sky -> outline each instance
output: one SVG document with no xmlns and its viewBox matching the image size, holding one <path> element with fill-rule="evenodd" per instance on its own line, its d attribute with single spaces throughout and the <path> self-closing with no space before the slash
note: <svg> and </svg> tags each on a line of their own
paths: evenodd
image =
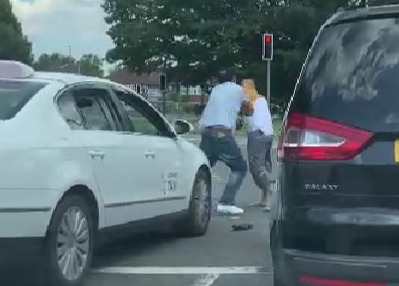
<svg viewBox="0 0 399 286">
<path fill-rule="evenodd" d="M 11 0 L 14 12 L 21 23 L 24 34 L 28 36 L 33 45 L 33 52 L 36 58 L 43 53 L 59 53 L 68 55 L 70 48 L 72 57 L 79 58 L 84 54 L 92 53 L 104 58 L 106 51 L 113 46 L 111 39 L 106 34 L 107 26 L 104 21 L 104 13 L 101 7 L 102 0 Z"/>
</svg>

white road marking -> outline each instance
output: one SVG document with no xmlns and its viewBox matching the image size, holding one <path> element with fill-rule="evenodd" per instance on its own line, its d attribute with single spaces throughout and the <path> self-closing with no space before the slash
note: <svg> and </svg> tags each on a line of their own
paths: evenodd
<svg viewBox="0 0 399 286">
<path fill-rule="evenodd" d="M 193 286 L 209 286 L 213 285 L 220 276 L 219 274 L 208 274 L 203 277 L 196 280 L 194 282 L 192 285 Z"/>
<path fill-rule="evenodd" d="M 249 266 L 245 267 L 108 267 L 91 270 L 95 273 L 110 274 L 124 274 L 131 275 L 135 274 L 148 275 L 163 275 L 167 274 L 182 275 L 206 275 L 215 274 L 219 275 L 228 274 L 272 274 L 272 272 L 265 271 L 264 267 Z"/>
</svg>

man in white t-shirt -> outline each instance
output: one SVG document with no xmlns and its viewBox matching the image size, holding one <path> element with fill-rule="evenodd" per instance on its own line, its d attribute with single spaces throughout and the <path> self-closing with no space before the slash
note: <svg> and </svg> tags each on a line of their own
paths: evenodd
<svg viewBox="0 0 399 286">
<path fill-rule="evenodd" d="M 218 161 L 222 161 L 229 167 L 231 172 L 223 193 L 217 207 L 218 212 L 229 214 L 241 214 L 245 211 L 235 205 L 235 197 L 237 192 L 240 188 L 247 171 L 247 164 L 235 139 L 234 135 L 236 127 L 237 116 L 241 109 L 242 104 L 249 101 L 241 86 L 235 83 L 235 77 L 227 72 L 221 72 L 218 77 L 219 83 L 213 88 L 206 106 L 200 119 L 201 137 L 200 147 L 207 156 L 212 167 Z"/>
<path fill-rule="evenodd" d="M 256 90 L 254 81 L 250 79 L 242 81 L 244 92 L 250 97 L 250 112 L 248 138 L 247 148 L 248 152 L 249 168 L 251 174 L 252 174 L 255 184 L 261 189 L 262 193 L 260 203 L 256 204 L 268 211 L 270 208 L 267 203 L 267 195 L 270 194 L 270 181 L 268 177 L 267 166 L 271 167 L 270 156 L 270 152 L 273 140 L 273 128 L 271 115 L 267 101 L 264 96 L 260 95 Z"/>
</svg>

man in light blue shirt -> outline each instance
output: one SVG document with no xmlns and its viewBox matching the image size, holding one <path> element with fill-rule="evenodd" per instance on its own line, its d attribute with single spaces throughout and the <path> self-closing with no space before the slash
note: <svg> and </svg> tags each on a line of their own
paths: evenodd
<svg viewBox="0 0 399 286">
<path fill-rule="evenodd" d="M 249 97 L 244 93 L 242 87 L 235 83 L 235 77 L 227 72 L 221 72 L 218 77 L 219 84 L 214 87 L 212 91 L 208 102 L 200 119 L 201 137 L 200 147 L 207 156 L 211 166 L 214 166 L 218 160 L 222 161 L 230 168 L 231 172 L 222 196 L 217 207 L 217 211 L 228 214 L 241 214 L 245 211 L 235 205 L 235 197 L 247 172 L 247 163 L 243 157 L 240 149 L 235 140 L 234 135 L 236 127 L 237 116 L 241 109 L 242 104 L 249 101 Z"/>
</svg>

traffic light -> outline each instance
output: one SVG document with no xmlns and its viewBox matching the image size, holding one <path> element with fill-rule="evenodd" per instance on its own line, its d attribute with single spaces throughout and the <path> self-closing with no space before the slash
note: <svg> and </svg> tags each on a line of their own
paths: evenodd
<svg viewBox="0 0 399 286">
<path fill-rule="evenodd" d="M 265 60 L 271 61 L 273 58 L 273 34 L 271 34 L 267 33 L 263 35 L 262 43 L 263 49 L 262 55 L 262 59 Z"/>
</svg>

